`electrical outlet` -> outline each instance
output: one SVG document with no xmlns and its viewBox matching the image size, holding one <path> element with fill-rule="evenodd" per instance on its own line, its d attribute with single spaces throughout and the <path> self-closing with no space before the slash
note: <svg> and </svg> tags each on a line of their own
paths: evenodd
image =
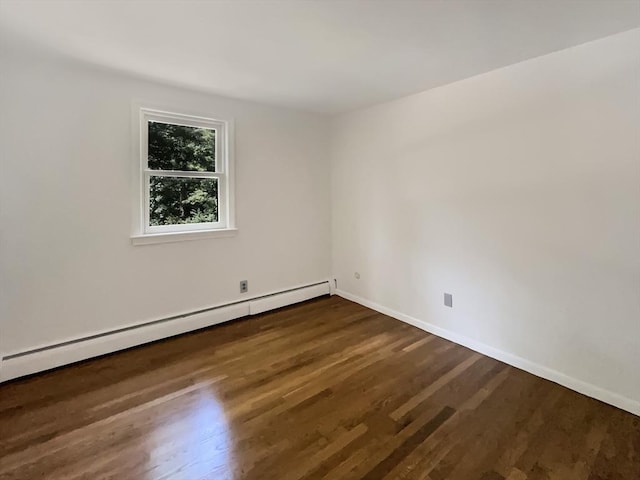
<svg viewBox="0 0 640 480">
<path fill-rule="evenodd" d="M 452 294 L 448 293 L 444 293 L 444 305 L 448 307 L 453 307 L 453 301 Z"/>
<path fill-rule="evenodd" d="M 242 280 L 244 281 L 240 281 L 240 293 L 247 293 L 248 291 L 248 281 L 246 280 Z"/>
</svg>

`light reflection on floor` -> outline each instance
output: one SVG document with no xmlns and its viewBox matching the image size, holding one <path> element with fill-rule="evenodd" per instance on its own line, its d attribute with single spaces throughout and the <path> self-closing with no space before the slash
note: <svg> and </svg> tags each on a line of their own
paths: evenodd
<svg viewBox="0 0 640 480">
<path fill-rule="evenodd" d="M 147 472 L 147 480 L 173 479 L 195 480 L 202 479 L 233 480 L 233 469 L 234 464 L 232 439 L 224 408 L 213 386 L 209 385 L 179 397 L 165 404 L 153 413 L 159 416 L 154 421 L 154 427 L 148 447 Z"/>
</svg>

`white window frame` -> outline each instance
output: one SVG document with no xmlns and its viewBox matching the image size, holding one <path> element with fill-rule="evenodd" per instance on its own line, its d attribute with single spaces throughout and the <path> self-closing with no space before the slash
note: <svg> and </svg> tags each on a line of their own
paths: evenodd
<svg viewBox="0 0 640 480">
<path fill-rule="evenodd" d="M 233 190 L 232 121 L 222 120 L 138 106 L 138 134 L 139 144 L 138 153 L 139 177 L 138 226 L 137 231 L 132 237 L 132 242 L 136 244 L 157 243 L 232 235 L 236 232 L 233 208 Z M 182 178 L 217 178 L 218 196 L 218 222 L 165 225 L 150 225 L 150 180 L 152 176 Z M 215 172 L 190 171 L 154 170 L 148 168 L 148 126 L 150 121 L 183 126 L 214 129 L 216 133 Z"/>
</svg>

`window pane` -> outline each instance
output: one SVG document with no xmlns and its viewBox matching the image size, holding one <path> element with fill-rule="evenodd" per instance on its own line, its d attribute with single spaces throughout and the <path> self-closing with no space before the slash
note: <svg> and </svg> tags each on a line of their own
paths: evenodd
<svg viewBox="0 0 640 480">
<path fill-rule="evenodd" d="M 150 176 L 150 205 L 149 220 L 151 226 L 213 222 L 218 222 L 218 180 L 214 178 L 183 178 Z"/>
<path fill-rule="evenodd" d="M 214 171 L 215 171 L 215 153 L 216 131 L 212 129 L 175 125 L 149 121 L 148 126 L 148 168 L 158 170 Z"/>
</svg>

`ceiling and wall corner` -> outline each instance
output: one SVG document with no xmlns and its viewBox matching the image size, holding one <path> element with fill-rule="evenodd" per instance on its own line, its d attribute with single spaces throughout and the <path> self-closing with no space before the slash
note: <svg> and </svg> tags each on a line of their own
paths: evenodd
<svg viewBox="0 0 640 480">
<path fill-rule="evenodd" d="M 258 2 L 231 0 L 199 1 L 69 1 L 1 0 L 0 5 L 0 29 L 17 38 L 79 60 L 132 75 L 225 96 L 323 113 L 342 113 L 404 96 L 640 26 L 640 4 L 636 0 L 550 1 L 507 0 L 489 1 L 379 1 L 345 0 L 337 2 L 287 0 Z"/>
</svg>

